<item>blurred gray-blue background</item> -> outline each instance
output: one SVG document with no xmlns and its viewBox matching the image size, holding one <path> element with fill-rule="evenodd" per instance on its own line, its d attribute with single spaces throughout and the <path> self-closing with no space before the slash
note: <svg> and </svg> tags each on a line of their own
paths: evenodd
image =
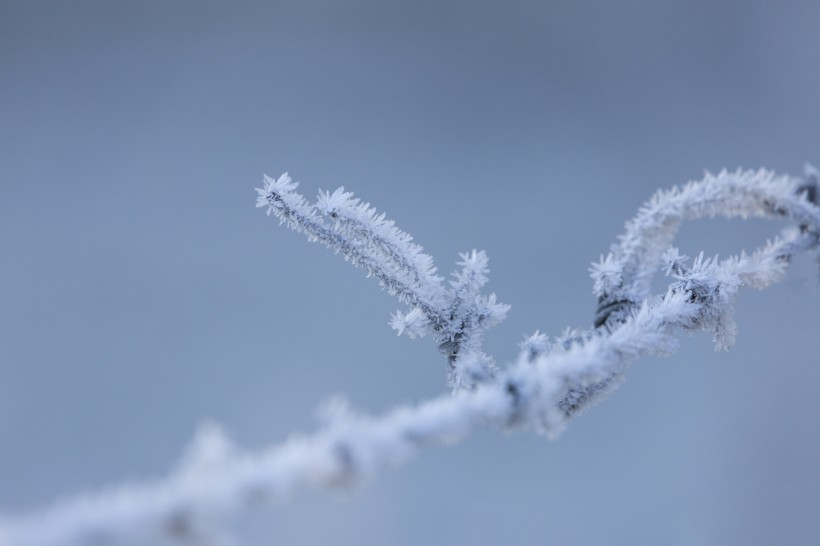
<svg viewBox="0 0 820 546">
<path fill-rule="evenodd" d="M 449 274 L 460 250 L 486 249 L 492 261 L 491 289 L 513 308 L 506 322 L 492 330 L 485 347 L 502 363 L 513 358 L 524 333 L 589 326 L 595 308 L 586 267 L 613 243 L 625 222 L 655 189 L 699 178 L 704 169 L 764 166 L 797 175 L 806 161 L 820 162 L 820 3 L 807 1 L 431 2 L 364 1 L 234 2 L 144 0 L 140 2 L 1 0 L 0 19 L 0 512 L 16 513 L 107 484 L 158 477 L 169 470 L 202 420 L 221 422 L 240 445 L 258 448 L 315 428 L 315 407 L 335 394 L 345 394 L 357 409 L 375 413 L 444 393 L 445 364 L 430 340 L 398 339 L 385 323 L 398 304 L 359 271 L 253 208 L 262 173 L 291 172 L 307 195 L 344 185 L 389 214 L 435 257 L 442 273 Z M 453 448 L 434 448 L 350 494 L 303 493 L 280 507 L 241 518 L 237 527 L 247 544 L 459 544 L 755 545 L 820 543 L 820 355 L 817 271 L 809 257 L 798 261 L 785 282 L 765 292 L 742 291 L 738 301 L 739 342 L 729 353 L 715 353 L 706 334 L 684 339 L 675 356 L 638 362 L 620 391 L 572 424 L 556 443 L 528 433 L 484 432 Z M 686 226 L 679 242 L 683 253 L 749 251 L 779 228 L 773 223 L 715 221 Z"/>
</svg>

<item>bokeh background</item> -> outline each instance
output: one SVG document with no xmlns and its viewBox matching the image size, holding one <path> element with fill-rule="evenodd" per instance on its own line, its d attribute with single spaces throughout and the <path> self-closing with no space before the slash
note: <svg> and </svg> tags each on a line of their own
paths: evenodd
<svg viewBox="0 0 820 546">
<path fill-rule="evenodd" d="M 763 166 L 799 175 L 805 161 L 820 162 L 820 3 L 807 1 L 572 2 L 366 1 L 233 2 L 144 0 L 138 2 L 1 0 L 0 19 L 0 513 L 16 514 L 108 484 L 159 477 L 172 468 L 200 421 L 215 420 L 243 447 L 260 448 L 316 427 L 315 408 L 333 395 L 343 394 L 360 410 L 375 413 L 444 393 L 445 364 L 430 340 L 398 339 L 385 322 L 398 304 L 359 271 L 253 208 L 262 175 L 290 171 L 307 195 L 344 185 L 386 212 L 432 253 L 444 275 L 452 270 L 459 251 L 486 249 L 492 261 L 491 289 L 513 307 L 507 321 L 490 332 L 485 346 L 502 364 L 512 359 L 525 333 L 588 326 L 595 311 L 587 265 L 608 249 L 628 219 L 654 190 L 701 177 L 704 169 Z M 738 300 L 739 343 L 728 353 L 715 353 L 707 334 L 684 338 L 676 355 L 637 362 L 620 391 L 572 424 L 556 443 L 529 433 L 482 432 L 453 448 L 434 448 L 351 493 L 303 492 L 281 506 L 242 517 L 235 527 L 245 544 L 460 544 L 755 545 L 820 543 L 819 277 L 813 260 L 799 259 L 785 282 L 765 292 L 743 291 Z M 685 254 L 749 251 L 778 231 L 775 223 L 709 221 L 686 226 L 678 243 Z"/>
</svg>

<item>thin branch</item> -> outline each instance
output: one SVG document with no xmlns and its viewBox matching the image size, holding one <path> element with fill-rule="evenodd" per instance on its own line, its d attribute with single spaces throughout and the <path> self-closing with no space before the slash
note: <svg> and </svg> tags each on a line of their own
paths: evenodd
<svg viewBox="0 0 820 546">
<path fill-rule="evenodd" d="M 295 191 L 298 185 L 285 173 L 275 180 L 265 175 L 264 188 L 258 188 L 257 207 L 267 207 L 267 213 L 275 215 L 290 228 L 305 233 L 310 241 L 318 241 L 336 252 L 341 252 L 345 258 L 355 266 L 363 268 L 366 272 L 379 280 L 381 286 L 387 289 L 389 293 L 397 296 L 400 301 L 421 309 L 437 327 L 444 328 L 449 320 L 439 310 L 440 304 L 432 298 L 430 294 L 420 290 L 404 278 L 397 278 L 394 270 L 390 263 L 386 263 L 367 249 L 358 244 L 356 240 L 347 238 L 341 233 L 325 225 L 313 206 L 309 205 L 305 199 Z"/>
<path fill-rule="evenodd" d="M 330 423 L 311 436 L 296 437 L 261 452 L 246 452 L 234 447 L 216 427 L 207 427 L 200 432 L 180 466 L 164 480 L 139 485 L 125 486 L 70 500 L 45 511 L 0 521 L 0 546 L 81 546 L 168 541 L 196 544 L 229 544 L 224 522 L 240 510 L 285 497 L 303 487 L 337 487 L 375 475 L 382 467 L 402 462 L 426 446 L 457 441 L 481 427 L 533 429 L 553 437 L 560 433 L 570 417 L 610 390 L 628 365 L 641 356 L 670 353 L 676 346 L 675 334 L 680 331 L 711 330 L 719 347 L 731 343 L 733 332 L 731 317 L 734 296 L 742 285 L 763 288 L 781 279 L 793 255 L 817 248 L 820 210 L 805 197 L 812 194 L 804 185 L 799 198 L 792 197 L 801 186 L 789 183 L 776 191 L 759 193 L 737 205 L 734 213 L 742 215 L 761 209 L 790 218 L 798 224 L 758 250 L 719 261 L 699 256 L 691 264 L 674 249 L 661 250 L 654 264 L 649 252 L 636 250 L 628 240 L 642 238 L 650 248 L 661 247 L 655 239 L 670 243 L 668 230 L 654 230 L 632 224 L 621 244 L 625 250 L 612 263 L 629 265 L 620 278 L 642 278 L 644 269 L 662 267 L 674 280 L 660 297 L 647 298 L 621 311 L 618 320 L 582 333 L 569 333 L 552 344 L 538 332 L 523 343 L 519 360 L 491 378 L 453 396 L 444 395 L 414 406 L 400 407 L 380 417 L 365 416 L 338 405 L 329 415 Z M 378 266 L 338 239 L 339 235 L 318 222 L 304 202 L 292 195 L 270 192 L 263 197 L 273 207 L 280 207 L 280 218 L 378 273 Z M 654 212 L 643 208 L 638 218 L 653 218 L 668 226 L 669 205 L 657 205 Z M 682 210 L 706 210 L 697 207 L 686 201 Z M 289 180 L 274 182 L 287 191 Z M 689 200 L 698 201 L 699 194 L 690 193 Z M 762 206 L 759 197 L 770 201 Z"/>
<path fill-rule="evenodd" d="M 480 347 L 484 331 L 504 319 L 510 306 L 497 302 L 494 294 L 484 297 L 479 292 L 487 281 L 487 255 L 482 251 L 462 255 L 462 270 L 456 274 L 449 291 L 443 287 L 431 257 L 392 221 L 342 188 L 320 194 L 316 205 L 311 205 L 295 191 L 298 186 L 286 173 L 275 180 L 265 175 L 264 187 L 258 189 L 257 207 L 266 207 L 268 214 L 273 213 L 294 230 L 304 232 L 310 241 L 319 241 L 378 279 L 382 286 L 413 308 L 406 314 L 397 311 L 389 321 L 399 334 L 407 332 L 410 337 L 422 336 L 430 329 L 449 363 L 449 383 L 453 390 L 470 389 L 477 383 L 491 379 L 495 371 L 494 361 Z M 333 220 L 333 227 L 326 226 L 318 212 Z"/>
</svg>

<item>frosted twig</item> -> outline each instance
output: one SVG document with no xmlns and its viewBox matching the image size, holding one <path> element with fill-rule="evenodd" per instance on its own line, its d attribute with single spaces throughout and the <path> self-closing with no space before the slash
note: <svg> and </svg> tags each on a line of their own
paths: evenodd
<svg viewBox="0 0 820 546">
<path fill-rule="evenodd" d="M 764 169 L 753 171 L 723 171 L 716 175 L 708 173 L 699 181 L 657 192 L 626 225 L 626 230 L 605 258 L 593 264 L 590 270 L 594 281 L 593 291 L 598 298 L 598 308 L 595 321 L 595 328 L 610 328 L 624 319 L 648 297 L 651 280 L 661 264 L 662 253 L 669 248 L 683 221 L 718 216 L 729 218 L 738 217 L 784 218 L 799 223 L 802 229 L 811 230 L 817 236 L 820 219 L 817 206 L 817 171 L 807 165 L 805 179 L 777 175 Z M 568 414 L 572 414 L 597 397 L 607 392 L 622 381 L 617 372 L 611 377 L 605 378 L 601 383 L 582 388 L 571 388 L 561 404 Z M 731 328 L 715 338 L 718 348 L 729 348 L 733 339 Z M 666 269 L 674 269 L 674 265 L 669 264 Z"/>
<path fill-rule="evenodd" d="M 69 501 L 43 512 L 0 522 L 0 546 L 143 544 L 159 540 L 201 544 L 227 544 L 223 521 L 241 509 L 283 497 L 303 487 L 335 487 L 372 476 L 384 466 L 401 462 L 427 445 L 457 441 L 480 427 L 533 429 L 555 437 L 573 414 L 613 388 L 626 367 L 638 357 L 667 353 L 676 347 L 676 331 L 711 330 L 719 347 L 731 343 L 734 331 L 731 315 L 733 299 L 741 285 L 763 288 L 782 278 L 792 256 L 817 247 L 820 217 L 816 202 L 816 178 L 800 183 L 756 184 L 773 178 L 741 175 L 729 180 L 722 175 L 701 187 L 707 187 L 721 179 L 749 199 L 722 197 L 736 206 L 732 215 L 783 215 L 799 224 L 754 252 L 719 260 L 699 256 L 691 263 L 670 245 L 669 225 L 685 217 L 692 217 L 719 206 L 691 189 L 663 195 L 682 201 L 677 212 L 671 213 L 671 205 L 653 200 L 632 223 L 606 266 L 595 270 L 599 277 L 633 280 L 608 284 L 601 294 L 626 290 L 630 297 L 642 289 L 646 270 L 661 267 L 674 279 L 663 295 L 634 302 L 618 312 L 618 318 L 584 332 L 571 332 L 551 343 L 538 332 L 523 342 L 519 359 L 490 378 L 452 396 L 445 395 L 414 406 L 397 408 L 381 417 L 368 417 L 337 406 L 327 426 L 310 436 L 296 437 L 261 452 L 243 452 L 232 445 L 216 427 L 205 427 L 177 469 L 164 480 L 110 490 Z M 374 268 L 383 267 L 348 243 L 332 238 L 341 235 L 318 225 L 302 202 L 291 195 L 278 198 L 288 206 L 279 217 L 329 245 Z M 639 240 L 653 250 L 637 249 L 631 241 Z M 651 229 L 648 225 L 657 220 L 666 229 Z M 480 266 L 472 273 L 477 279 Z"/>
<path fill-rule="evenodd" d="M 592 267 L 595 294 L 599 299 L 599 309 L 596 319 L 596 326 L 601 326 L 613 317 L 624 314 L 647 297 L 651 279 L 657 270 L 662 252 L 670 246 L 683 221 L 715 216 L 747 218 L 751 217 L 786 218 L 804 225 L 817 226 L 820 222 L 820 215 L 816 206 L 816 172 L 808 166 L 806 180 L 776 174 L 766 170 L 729 172 L 725 170 L 716 175 L 709 173 L 700 181 L 657 192 L 626 225 L 626 230 L 608 255 Z"/>
<path fill-rule="evenodd" d="M 382 286 L 412 308 L 408 313 L 396 312 L 389 321 L 399 334 L 406 332 L 411 337 L 421 336 L 431 330 L 449 364 L 449 383 L 453 390 L 470 389 L 477 383 L 491 379 L 495 371 L 494 360 L 480 349 L 483 332 L 504 319 L 510 307 L 496 301 L 495 295 L 482 296 L 480 292 L 487 280 L 488 260 L 485 253 L 476 251 L 462 255 L 462 270 L 454 274 L 450 290 L 445 289 L 430 256 L 405 232 L 398 229 L 392 221 L 342 188 L 332 192 L 320 192 L 316 205 L 311 205 L 295 191 L 298 185 L 286 173 L 276 179 L 265 176 L 264 187 L 258 189 L 257 207 L 264 207 L 291 228 L 305 233 L 309 240 L 321 242 L 378 279 Z M 333 220 L 333 227 L 326 226 L 318 212 Z"/>
<path fill-rule="evenodd" d="M 265 176 L 263 188 L 258 189 L 257 207 L 267 207 L 267 214 L 273 213 L 285 224 L 295 230 L 304 232 L 310 241 L 318 241 L 336 252 L 341 252 L 345 258 L 379 280 L 380 284 L 401 301 L 421 309 L 434 324 L 444 325 L 448 319 L 439 312 L 440 304 L 436 299 L 436 295 L 423 290 L 421 285 L 408 281 L 405 275 L 397 275 L 395 265 L 380 253 L 376 253 L 362 244 L 359 239 L 346 237 L 340 230 L 335 230 L 325 224 L 314 206 L 310 205 L 302 196 L 295 192 L 298 186 L 286 173 L 275 179 Z"/>
</svg>

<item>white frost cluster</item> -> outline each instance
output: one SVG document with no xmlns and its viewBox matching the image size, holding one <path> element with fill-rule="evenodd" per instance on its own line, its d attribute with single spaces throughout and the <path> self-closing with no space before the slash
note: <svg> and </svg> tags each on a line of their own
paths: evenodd
<svg viewBox="0 0 820 546">
<path fill-rule="evenodd" d="M 479 347 L 483 330 L 504 318 L 508 307 L 479 292 L 488 279 L 487 258 L 481 251 L 464 254 L 449 289 L 444 288 L 430 260 L 415 243 L 388 220 L 340 189 L 319 199 L 318 205 L 311 205 L 295 192 L 296 185 L 285 175 L 276 180 L 266 178 L 257 202 L 290 226 L 327 245 L 378 278 L 385 287 L 411 306 L 410 312 L 394 314 L 390 325 L 412 337 L 433 331 L 448 358 L 454 392 L 414 406 L 400 407 L 378 418 L 359 414 L 340 403 L 327 410 L 327 425 L 311 436 L 294 438 L 259 452 L 240 451 L 215 426 L 204 427 L 177 469 L 163 481 L 127 486 L 75 499 L 39 513 L 0 521 L 0 546 L 81 546 L 119 544 L 232 544 L 222 522 L 237 511 L 284 497 L 303 486 L 336 487 L 373 475 L 386 465 L 402 462 L 426 445 L 456 441 L 479 427 L 525 428 L 557 436 L 570 418 L 616 388 L 627 366 L 639 357 L 674 351 L 677 331 L 712 331 L 718 349 L 730 346 L 735 334 L 731 305 L 738 289 L 746 285 L 762 288 L 782 278 L 792 255 L 817 248 L 820 239 L 820 209 L 817 205 L 817 171 L 808 170 L 805 180 L 777 177 L 767 171 L 724 173 L 659 194 L 643 207 L 609 255 L 591 269 L 600 305 L 595 327 L 585 331 L 569 330 L 552 341 L 538 331 L 523 341 L 518 361 L 499 371 Z M 691 261 L 670 246 L 681 221 L 716 214 L 731 216 L 776 216 L 791 220 L 794 225 L 756 251 L 720 260 L 699 255 Z M 649 279 L 660 268 L 673 280 L 663 295 L 649 296 Z"/>
</svg>

